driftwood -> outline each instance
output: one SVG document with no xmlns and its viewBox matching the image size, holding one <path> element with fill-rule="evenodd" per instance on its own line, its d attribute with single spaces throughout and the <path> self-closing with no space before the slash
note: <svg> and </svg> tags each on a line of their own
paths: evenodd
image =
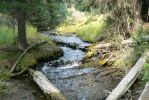
<svg viewBox="0 0 149 100">
<path fill-rule="evenodd" d="M 13 72 L 20 61 L 23 57 L 29 50 L 33 48 L 41 45 L 47 43 L 47 41 L 42 42 L 37 44 L 35 44 L 27 48 L 20 56 L 11 69 L 10 72 Z"/>
<path fill-rule="evenodd" d="M 47 96 L 48 100 L 52 100 L 50 99 L 55 100 L 66 100 L 65 96 L 62 94 L 62 92 L 55 87 L 42 73 L 38 71 L 32 70 L 34 69 L 29 69 L 30 72 L 33 78 L 33 79 L 40 88 L 45 94 Z"/>
<path fill-rule="evenodd" d="M 99 44 L 93 47 L 96 49 L 102 49 L 103 48 L 115 46 L 116 43 L 114 42 L 111 43 Z M 131 45 L 136 42 L 132 39 L 126 39 L 128 40 L 123 40 L 121 43 L 122 46 L 129 45 Z M 149 35 L 146 35 L 142 37 L 141 36 L 139 40 L 142 40 L 144 42 L 148 42 L 149 44 Z"/>
<path fill-rule="evenodd" d="M 138 100 L 149 100 L 149 83 L 147 83 L 141 95 Z"/>
<path fill-rule="evenodd" d="M 99 44 L 93 47 L 96 49 L 98 49 L 110 47 L 114 46 L 116 43 L 114 42 L 111 43 Z M 131 45 L 135 42 L 133 40 L 129 39 L 127 40 L 125 40 L 120 43 L 123 45 Z"/>
<path fill-rule="evenodd" d="M 109 56 L 110 57 L 106 59 L 102 65 L 103 66 L 113 57 L 113 53 Z"/>
<path fill-rule="evenodd" d="M 118 85 L 106 99 L 107 100 L 117 100 L 127 92 L 127 91 L 135 81 L 136 80 L 138 76 L 141 72 L 146 61 L 149 55 L 149 52 L 145 52 L 139 59 L 132 69 L 130 71 L 122 80 Z"/>
</svg>

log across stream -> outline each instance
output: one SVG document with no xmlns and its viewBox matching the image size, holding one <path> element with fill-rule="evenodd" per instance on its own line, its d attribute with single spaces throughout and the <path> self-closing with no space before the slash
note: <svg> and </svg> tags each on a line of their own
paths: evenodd
<svg viewBox="0 0 149 100">
<path fill-rule="evenodd" d="M 90 73 L 95 69 L 91 66 L 90 68 L 80 67 L 79 66 L 82 62 L 82 61 L 85 56 L 85 52 L 83 51 L 85 47 L 91 45 L 88 43 L 84 42 L 78 37 L 74 35 L 67 36 L 57 35 L 53 35 L 47 32 L 41 34 L 49 36 L 49 38 L 58 43 L 59 43 L 60 47 L 63 49 L 64 53 L 63 57 L 59 58 L 59 59 L 47 62 L 43 62 L 38 69 L 40 71 L 66 96 L 68 100 L 104 100 L 108 95 L 107 91 L 110 91 L 118 84 L 119 80 L 112 79 L 111 77 L 101 77 L 100 74 L 96 75 L 96 76 L 92 74 L 87 74 L 85 73 Z M 73 48 L 74 46 L 75 43 L 75 48 Z"/>
</svg>

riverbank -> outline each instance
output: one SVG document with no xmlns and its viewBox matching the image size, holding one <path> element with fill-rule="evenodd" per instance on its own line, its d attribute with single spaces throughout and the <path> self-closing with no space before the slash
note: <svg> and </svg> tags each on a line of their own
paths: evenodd
<svg viewBox="0 0 149 100">
<path fill-rule="evenodd" d="M 15 78 L 9 80 L 4 83 L 7 84 L 8 88 L 7 87 L 7 92 L 1 95 L 0 94 L 0 99 L 3 100 L 46 100 L 46 98 L 44 94 L 43 93 L 33 81 L 31 78 L 27 77 L 22 77 L 24 78 L 20 77 L 22 78 L 17 78 L 13 79 Z"/>
<path fill-rule="evenodd" d="M 6 27 L 7 26 L 2 26 L 0 32 L 1 33 L 0 36 L 1 37 L 0 42 L 0 85 L 0 96 L 1 96 L 5 95 L 3 100 L 10 100 L 10 98 L 13 100 L 22 100 L 18 98 L 23 98 L 23 96 L 25 96 L 24 99 L 27 100 L 29 100 L 27 98 L 31 95 L 32 100 L 37 100 L 36 96 L 33 95 L 31 91 L 34 91 L 39 92 L 40 96 L 44 94 L 40 93 L 40 89 L 35 89 L 31 87 L 32 88 L 28 87 L 34 85 L 34 84 L 31 78 L 28 78 L 31 76 L 23 77 L 22 78 L 22 74 L 25 75 L 29 75 L 27 71 L 29 67 L 30 68 L 36 68 L 37 63 L 49 60 L 56 59 L 61 56 L 63 55 L 63 53 L 62 49 L 57 46 L 47 37 L 45 36 L 41 36 L 41 34 L 37 33 L 36 29 L 35 29 L 32 27 L 27 27 L 27 31 L 28 43 L 29 46 L 40 43 L 44 41 L 46 41 L 48 42 L 44 44 L 33 48 L 27 52 L 19 62 L 16 68 L 15 69 L 14 73 L 11 73 L 10 71 L 12 67 L 18 59 L 23 52 L 23 51 L 19 49 L 15 42 L 16 42 L 16 34 L 13 30 Z M 17 78 L 11 78 L 14 77 L 18 77 L 18 74 L 21 77 Z M 14 84 L 15 88 L 11 88 Z M 25 86 L 25 84 L 28 84 L 28 86 Z M 7 83 L 11 85 L 6 85 Z M 25 94 L 23 94 L 23 92 L 24 90 Z M 20 84 L 18 87 L 17 84 Z M 22 88 L 19 87 L 22 85 Z M 40 99 L 38 100 L 42 100 L 44 99 Z M 27 88 L 27 90 L 24 89 Z M 21 91 L 21 93 L 18 92 Z"/>
<path fill-rule="evenodd" d="M 1 94 L 2 93 L 0 98 L 3 100 L 10 100 L 11 97 L 11 100 L 23 100 L 21 99 L 28 100 L 46 100 L 46 99 L 43 93 L 33 81 L 31 77 L 29 76 L 28 71 L 27 73 L 28 68 L 36 68 L 36 64 L 40 62 L 50 60 L 55 59 L 63 55 L 63 53 L 62 49 L 56 46 L 48 44 L 45 44 L 33 50 L 32 50 L 25 54 L 25 55 L 19 63 L 15 71 L 15 73 L 10 73 L 8 72 L 11 68 L 13 65 L 12 61 L 11 63 L 9 62 L 10 60 L 14 60 L 14 62 L 15 62 L 21 53 L 21 51 L 18 53 L 11 52 L 13 51 L 11 50 L 10 52 L 6 51 L 0 51 L 2 54 L 3 55 L 8 54 L 11 56 L 6 56 L 8 57 L 2 60 L 6 60 L 8 59 L 8 62 L 2 64 L 9 64 L 10 66 L 3 67 L 1 70 L 1 78 L 5 85 L 1 87 L 5 87 L 5 89 L 1 90 Z M 24 70 L 25 69 L 24 73 L 22 73 L 20 74 L 19 78 L 9 78 Z M 27 77 L 23 77 L 21 74 L 26 75 L 27 75 Z M 8 86 L 5 84 L 9 84 Z M 13 58 L 15 57 L 16 59 Z M 12 54 L 13 53 L 15 54 Z"/>
</svg>

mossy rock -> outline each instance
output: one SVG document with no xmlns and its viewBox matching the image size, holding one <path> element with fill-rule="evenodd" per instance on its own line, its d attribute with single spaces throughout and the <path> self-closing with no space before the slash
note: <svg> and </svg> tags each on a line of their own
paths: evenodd
<svg viewBox="0 0 149 100">
<path fill-rule="evenodd" d="M 42 46 L 32 49 L 34 50 L 32 50 L 27 52 L 21 60 L 18 65 L 16 69 L 18 71 L 19 71 L 25 68 L 32 67 L 30 66 L 35 66 L 36 64 L 41 62 L 44 61 L 56 59 L 59 57 L 61 57 L 63 54 L 63 50 L 60 48 L 54 45 L 51 45 L 47 44 Z M 5 67 L 5 68 L 10 70 L 13 65 L 22 53 L 22 52 L 18 50 L 19 51 L 0 51 L 1 55 L 0 56 L 0 62 L 1 66 Z"/>
<path fill-rule="evenodd" d="M 26 54 L 19 64 L 20 65 L 16 68 L 20 70 L 20 68 L 22 69 L 27 68 L 33 66 L 34 66 L 38 63 L 51 60 L 56 59 L 62 56 L 63 56 L 63 50 L 61 48 L 54 46 L 42 46 L 37 50 L 35 50 L 30 52 Z"/>
</svg>

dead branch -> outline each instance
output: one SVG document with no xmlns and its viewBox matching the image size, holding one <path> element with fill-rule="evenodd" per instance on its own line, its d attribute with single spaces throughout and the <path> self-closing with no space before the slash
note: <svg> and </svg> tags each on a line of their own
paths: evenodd
<svg viewBox="0 0 149 100">
<path fill-rule="evenodd" d="M 114 42 L 111 43 L 99 44 L 95 46 L 94 45 L 94 49 L 98 49 L 110 47 L 114 46 L 116 43 Z M 120 43 L 123 45 L 131 45 L 135 42 L 131 39 L 127 39 L 129 40 L 125 40 Z"/>
<path fill-rule="evenodd" d="M 29 47 L 20 55 L 18 59 L 13 66 L 10 71 L 11 72 L 13 72 L 20 61 L 23 57 L 29 50 L 33 48 L 44 44 L 48 42 L 47 41 L 43 41 L 43 42 L 36 44 L 33 45 Z"/>
</svg>

